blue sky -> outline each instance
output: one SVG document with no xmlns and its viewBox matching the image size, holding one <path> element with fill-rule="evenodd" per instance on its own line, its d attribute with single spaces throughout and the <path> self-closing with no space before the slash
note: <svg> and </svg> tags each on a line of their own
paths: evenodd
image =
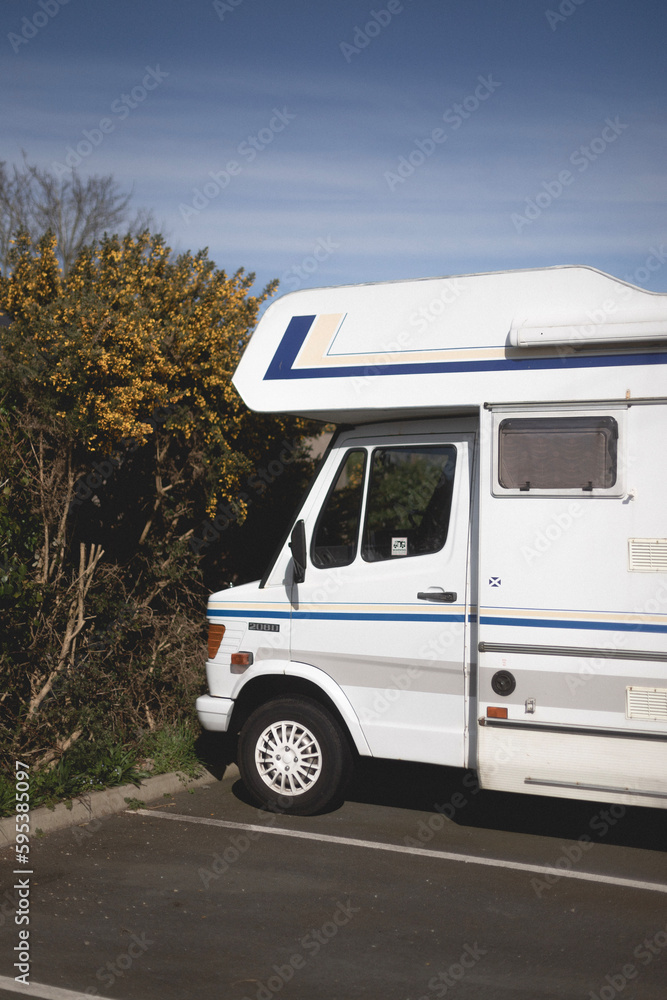
<svg viewBox="0 0 667 1000">
<path fill-rule="evenodd" d="M 38 164 L 65 171 L 77 156 L 80 174 L 113 174 L 124 189 L 134 188 L 133 205 L 150 208 L 175 251 L 208 249 L 219 268 L 255 270 L 259 287 L 277 276 L 283 292 L 301 287 L 575 263 L 589 264 L 654 291 L 667 291 L 667 59 L 667 5 L 657 0 L 442 0 L 338 0 L 329 4 L 301 0 L 4 0 L 0 14 L 0 79 L 3 96 L 0 159 L 17 163 L 22 149 Z"/>
</svg>

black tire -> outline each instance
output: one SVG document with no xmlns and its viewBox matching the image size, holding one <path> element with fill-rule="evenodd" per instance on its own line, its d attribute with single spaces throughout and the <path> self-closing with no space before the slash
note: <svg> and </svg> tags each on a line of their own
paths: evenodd
<svg viewBox="0 0 667 1000">
<path fill-rule="evenodd" d="M 252 713 L 241 730 L 238 747 L 238 765 L 244 784 L 256 803 L 273 811 L 297 815 L 312 815 L 339 801 L 351 772 L 352 758 L 348 740 L 337 721 L 330 712 L 314 700 L 298 697 L 285 697 L 273 700 L 261 706 Z"/>
</svg>

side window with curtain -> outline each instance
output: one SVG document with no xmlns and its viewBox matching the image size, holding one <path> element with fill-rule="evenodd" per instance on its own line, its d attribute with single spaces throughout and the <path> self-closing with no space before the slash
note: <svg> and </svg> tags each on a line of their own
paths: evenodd
<svg viewBox="0 0 667 1000">
<path fill-rule="evenodd" d="M 322 509 L 315 528 L 311 550 L 311 558 L 314 565 L 320 568 L 343 566 L 353 562 L 357 549 L 362 501 L 366 452 L 360 449 L 351 451 L 345 456 L 338 475 Z"/>
<path fill-rule="evenodd" d="M 510 418 L 502 420 L 499 426 L 498 455 L 498 482 L 501 489 L 518 491 L 527 494 L 540 490 L 548 490 L 553 492 L 611 490 L 617 482 L 617 457 L 618 425 L 614 417 L 596 416 Z"/>
<path fill-rule="evenodd" d="M 452 445 L 393 447 L 375 449 L 372 458 L 369 491 L 362 545 L 362 558 L 369 562 L 394 559 L 436 552 L 443 548 L 448 534 L 456 460 L 456 448 Z"/>
</svg>

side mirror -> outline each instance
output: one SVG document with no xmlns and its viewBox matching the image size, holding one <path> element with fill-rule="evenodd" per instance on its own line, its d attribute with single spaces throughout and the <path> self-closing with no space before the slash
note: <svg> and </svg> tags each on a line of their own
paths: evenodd
<svg viewBox="0 0 667 1000">
<path fill-rule="evenodd" d="M 289 544 L 291 549 L 294 564 L 293 579 L 293 583 L 302 583 L 305 579 L 305 573 L 307 562 L 306 542 L 305 531 L 305 525 L 303 519 L 296 522 L 291 535 Z"/>
</svg>

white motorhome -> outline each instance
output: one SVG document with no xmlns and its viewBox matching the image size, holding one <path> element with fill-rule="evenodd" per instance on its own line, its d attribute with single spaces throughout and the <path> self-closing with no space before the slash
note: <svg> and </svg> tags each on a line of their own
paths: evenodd
<svg viewBox="0 0 667 1000">
<path fill-rule="evenodd" d="M 483 788 L 659 807 L 667 806 L 667 459 L 667 295 L 647 292 L 591 268 L 575 266 L 304 290 L 283 296 L 267 309 L 248 345 L 233 381 L 253 410 L 305 416 L 337 424 L 337 433 L 284 543 L 262 580 L 213 594 L 209 602 L 208 692 L 196 702 L 203 728 L 239 733 L 238 759 L 243 779 L 257 802 L 308 815 L 340 796 L 354 754 L 473 768 Z"/>
</svg>

